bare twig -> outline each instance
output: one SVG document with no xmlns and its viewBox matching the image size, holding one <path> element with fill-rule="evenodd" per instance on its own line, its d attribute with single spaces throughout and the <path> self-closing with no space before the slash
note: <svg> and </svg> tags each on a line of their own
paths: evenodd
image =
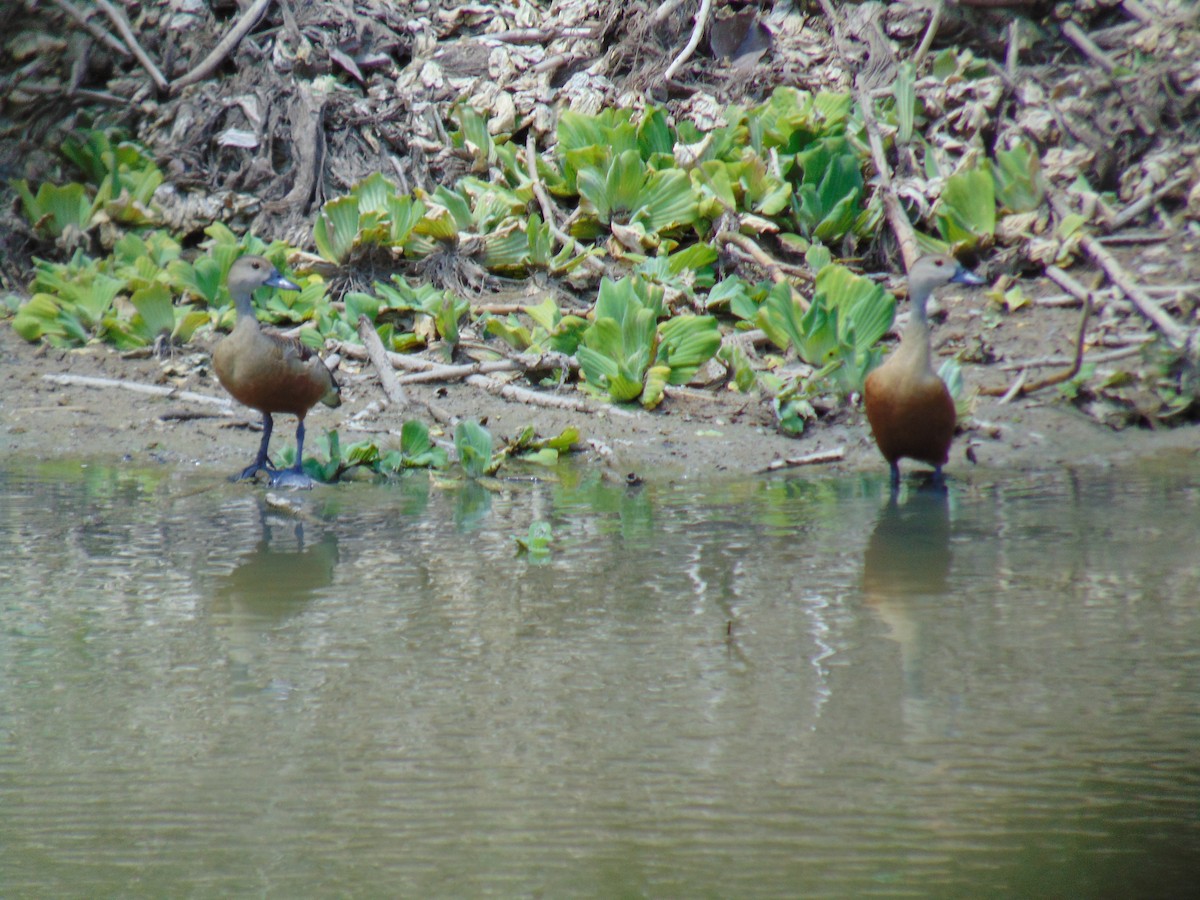
<svg viewBox="0 0 1200 900">
<path fill-rule="evenodd" d="M 44 380 L 60 385 L 83 386 L 104 389 L 120 389 L 152 396 L 158 396 L 188 402 L 214 405 L 225 408 L 232 416 L 232 402 L 227 398 L 213 396 L 169 387 L 109 378 L 58 373 L 42 375 Z"/>
<path fill-rule="evenodd" d="M 1065 38 L 1069 41 L 1085 56 L 1104 71 L 1106 75 L 1111 76 L 1116 67 L 1116 63 L 1100 48 L 1096 45 L 1077 23 L 1068 19 L 1061 26 L 1061 30 Z"/>
<path fill-rule="evenodd" d="M 357 329 L 370 361 L 378 374 L 384 394 L 390 402 L 402 408 L 408 405 L 408 398 L 398 382 L 391 362 L 373 325 L 365 315 L 360 315 Z"/>
<path fill-rule="evenodd" d="M 96 5 L 105 13 L 116 28 L 129 50 L 150 76 L 158 91 L 165 92 L 169 84 L 157 66 L 139 44 L 124 13 L 107 0 L 95 0 Z"/>
<path fill-rule="evenodd" d="M 575 247 L 576 241 L 560 229 L 553 205 L 537 170 L 537 159 L 536 144 L 533 130 L 531 127 L 527 133 L 526 144 L 526 160 L 533 189 L 542 211 L 543 219 L 560 245 L 564 247 Z"/>
<path fill-rule="evenodd" d="M 171 91 L 177 92 L 208 77 L 221 63 L 237 44 L 257 23 L 273 0 L 256 0 L 253 4 L 242 14 L 234 25 L 202 61 L 195 68 L 171 83 Z"/>
<path fill-rule="evenodd" d="M 668 18 L 685 0 L 663 0 L 652 15 L 652 21 L 655 25 L 660 24 Z"/>
<path fill-rule="evenodd" d="M 790 283 L 785 266 L 774 259 L 749 237 L 729 230 L 722 230 L 716 235 L 714 242 L 719 246 L 731 245 L 743 251 L 772 278 L 775 283 Z M 809 301 L 797 292 L 793 286 L 793 296 L 805 311 L 810 307 Z"/>
<path fill-rule="evenodd" d="M 585 26 L 571 27 L 524 28 L 480 34 L 478 39 L 518 44 L 545 44 L 560 38 L 589 38 L 595 36 L 595 29 Z"/>
<path fill-rule="evenodd" d="M 1030 369 L 1051 367 L 1055 368 L 1068 367 L 1073 364 L 1073 360 L 1064 356 L 1054 356 L 1029 359 L 1011 363 L 1007 363 L 1000 366 L 1002 371 L 1018 371 Z M 1097 365 L 1139 355 L 1143 352 L 1145 342 L 1139 342 L 1133 345 L 1105 352 L 1092 354 L 1085 357 L 1084 364 Z"/>
<path fill-rule="evenodd" d="M 55 5 L 74 20 L 98 41 L 121 56 L 128 57 L 130 53 L 126 46 L 102 28 L 91 21 L 86 14 L 82 12 L 67 0 L 51 0 Z"/>
<path fill-rule="evenodd" d="M 845 456 L 845 451 L 843 447 L 837 447 L 829 450 L 817 451 L 797 457 L 773 459 L 765 468 L 759 470 L 760 474 L 777 471 L 784 469 L 811 465 L 824 464 L 843 460 Z"/>
<path fill-rule="evenodd" d="M 913 66 L 918 69 L 923 61 L 936 36 L 943 11 L 944 0 L 937 0 L 932 10 L 930 20 L 922 39 L 912 58 Z"/>
<path fill-rule="evenodd" d="M 1079 298 L 1083 304 L 1079 325 L 1076 337 L 1074 359 L 1069 367 L 1045 378 L 1031 383 L 1027 382 L 1028 368 L 1022 368 L 1016 380 L 1007 390 L 1002 392 L 994 388 L 982 388 L 980 394 L 991 396 L 1002 394 L 1000 403 L 1005 404 L 1017 397 L 1035 392 L 1051 386 L 1063 383 L 1075 377 L 1081 370 L 1086 341 L 1086 330 L 1094 305 L 1093 292 L 1082 288 L 1082 294 Z M 1071 279 L 1063 284 L 1073 284 L 1067 289 L 1074 293 L 1080 286 Z M 1056 270 L 1056 274 L 1066 275 L 1060 270 Z"/>
<path fill-rule="evenodd" d="M 663 74 L 663 82 L 671 82 L 679 69 L 690 58 L 698 46 L 706 28 L 711 8 L 712 0 L 703 0 L 696 16 L 691 36 L 687 44 L 666 69 Z"/>
<path fill-rule="evenodd" d="M 1162 185 L 1157 189 L 1133 202 L 1114 217 L 1108 226 L 1113 230 L 1119 229 L 1142 214 L 1147 209 L 1164 196 L 1190 184 L 1190 175 L 1182 175 Z"/>
<path fill-rule="evenodd" d="M 919 256 L 919 250 L 914 230 L 906 215 L 892 182 L 891 171 L 884 148 L 879 127 L 874 114 L 874 106 L 869 94 L 856 78 L 854 91 L 867 133 L 887 217 L 899 244 L 906 270 L 910 268 Z M 844 43 L 839 15 L 831 0 L 820 0 L 820 4 L 829 20 L 835 43 L 844 60 L 851 58 Z"/>
<path fill-rule="evenodd" d="M 1081 232 L 1081 245 L 1090 258 L 1102 268 L 1111 280 L 1129 299 L 1140 313 L 1152 322 L 1175 347 L 1185 347 L 1189 338 L 1188 330 L 1179 325 L 1160 305 L 1149 296 L 1125 270 L 1111 253 L 1092 235 L 1086 232 Z M 1052 204 L 1061 219 L 1071 211 L 1063 198 L 1057 195 L 1051 197 Z"/>
</svg>

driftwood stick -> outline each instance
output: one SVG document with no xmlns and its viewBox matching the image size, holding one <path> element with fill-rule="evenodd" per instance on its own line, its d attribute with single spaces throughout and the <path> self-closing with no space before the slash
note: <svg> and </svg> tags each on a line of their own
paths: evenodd
<svg viewBox="0 0 1200 900">
<path fill-rule="evenodd" d="M 919 255 L 919 250 L 914 230 L 905 213 L 892 181 L 892 173 L 887 158 L 878 123 L 874 114 L 873 100 L 856 77 L 854 89 L 854 94 L 861 112 L 879 182 L 879 188 L 883 194 L 885 212 L 900 247 L 906 271 L 912 267 Z M 838 12 L 830 0 L 820 0 L 820 5 L 829 20 L 835 43 L 843 59 L 852 59 L 845 46 Z"/>
<path fill-rule="evenodd" d="M 553 235 L 562 247 L 576 247 L 576 241 L 561 230 L 556 217 L 553 204 L 537 171 L 537 154 L 534 134 L 532 128 L 527 132 L 526 145 L 526 159 L 530 177 L 535 196 L 539 203 L 544 221 L 549 227 Z"/>
<path fill-rule="evenodd" d="M 130 53 L 126 46 L 102 28 L 91 21 L 86 14 L 82 12 L 67 0 L 52 0 L 55 6 L 72 18 L 84 29 L 98 41 L 122 57 L 129 57 Z"/>
<path fill-rule="evenodd" d="M 1139 216 L 1147 209 L 1164 196 L 1184 187 L 1190 183 L 1190 175 L 1183 175 L 1162 185 L 1158 188 L 1128 205 L 1125 209 L 1118 213 L 1109 225 L 1112 230 L 1116 230 L 1122 227 Z"/>
<path fill-rule="evenodd" d="M 1071 367 L 1073 360 L 1062 356 L 1027 359 L 1015 362 L 1002 364 L 999 368 L 1003 371 L 1018 371 L 1028 369 L 1055 367 Z M 1144 348 L 1144 342 L 1139 342 L 1129 346 L 1087 356 L 1083 361 L 1089 364 L 1099 364 L 1111 362 L 1141 354 Z"/>
<path fill-rule="evenodd" d="M 688 43 L 669 65 L 663 74 L 663 82 L 671 82 L 675 75 L 685 62 L 692 56 L 699 44 L 707 25 L 713 0 L 702 0 L 700 8 L 696 15 L 693 29 Z"/>
<path fill-rule="evenodd" d="M 216 69 L 246 34 L 254 27 L 270 5 L 273 0 L 255 0 L 254 4 L 245 10 L 234 25 L 202 61 L 194 68 L 171 84 L 171 91 L 176 92 L 205 79 Z"/>
<path fill-rule="evenodd" d="M 365 315 L 360 315 L 357 329 L 368 356 L 378 375 L 385 395 L 391 403 L 402 408 L 409 405 L 408 398 L 397 380 L 394 369 L 373 325 Z"/>
<path fill-rule="evenodd" d="M 566 409 L 584 413 L 596 413 L 600 408 L 583 400 L 555 394 L 549 394 L 507 384 L 482 374 L 473 374 L 461 379 L 467 384 L 514 402 L 551 408 Z M 449 366 L 415 357 L 385 351 L 386 360 L 396 367 L 415 372 L 424 372 L 441 374 L 443 370 L 450 370 L 451 378 L 443 380 L 457 380 L 462 376 L 456 371 L 461 367 Z M 366 348 L 337 341 L 337 348 L 343 355 L 360 360 L 368 358 Z M 602 409 L 611 415 L 631 417 L 635 414 L 615 406 L 609 406 Z M 446 421 L 442 416 L 447 415 L 432 404 L 427 404 L 431 414 L 440 421 Z"/>
<path fill-rule="evenodd" d="M 1026 395 L 1068 381 L 1076 376 L 1082 368 L 1086 339 L 1086 329 L 1094 306 L 1093 292 L 1084 289 L 1080 298 L 1083 304 L 1075 345 L 1075 354 L 1072 362 L 1066 369 L 1034 382 L 1027 382 L 1028 368 L 1022 368 L 1016 380 L 1007 390 L 1003 391 L 993 388 L 982 388 L 979 393 L 990 396 L 1002 395 L 1000 403 L 1007 403 L 1019 396 Z M 1072 284 L 1075 279 L 1069 279 Z"/>
<path fill-rule="evenodd" d="M 1081 245 L 1090 258 L 1103 269 L 1111 281 L 1124 293 L 1143 316 L 1151 321 L 1166 338 L 1176 347 L 1184 347 L 1189 341 L 1189 332 L 1172 318 L 1161 306 L 1148 295 L 1120 264 L 1112 254 L 1091 234 L 1084 232 L 1081 236 Z M 1065 216 L 1069 211 L 1064 201 L 1058 197 L 1054 197 L 1051 202 L 1060 216 Z"/>
<path fill-rule="evenodd" d="M 1088 59 L 1103 70 L 1105 74 L 1111 76 L 1116 67 L 1116 63 L 1099 47 L 1095 44 L 1079 25 L 1068 19 L 1061 26 L 1062 35 L 1071 43 Z"/>
<path fill-rule="evenodd" d="M 668 18 L 685 0 L 663 0 L 652 15 L 652 21 L 655 25 L 660 24 Z"/>
<path fill-rule="evenodd" d="M 845 451 L 843 447 L 838 447 L 828 450 L 816 451 L 798 457 L 780 458 L 772 460 L 768 465 L 758 472 L 767 473 L 784 469 L 811 465 L 824 464 L 840 461 L 845 458 Z"/>
<path fill-rule="evenodd" d="M 785 266 L 774 259 L 768 254 L 750 237 L 733 231 L 723 230 L 716 235 L 715 242 L 718 246 L 724 247 L 728 245 L 735 247 L 744 252 L 755 263 L 762 268 L 775 283 L 790 283 Z M 793 297 L 806 312 L 809 308 L 810 303 L 792 286 Z"/>
<path fill-rule="evenodd" d="M 195 403 L 209 404 L 225 408 L 232 416 L 232 402 L 227 398 L 219 397 L 163 386 L 117 379 L 60 373 L 43 374 L 43 380 L 62 385 L 90 387 L 104 389 L 120 389 L 148 395 Z"/>
<path fill-rule="evenodd" d="M 116 28 L 129 50 L 142 67 L 147 71 L 159 92 L 166 92 L 169 84 L 157 66 L 140 45 L 124 13 L 107 0 L 95 0 L 95 4 L 104 12 Z"/>
</svg>

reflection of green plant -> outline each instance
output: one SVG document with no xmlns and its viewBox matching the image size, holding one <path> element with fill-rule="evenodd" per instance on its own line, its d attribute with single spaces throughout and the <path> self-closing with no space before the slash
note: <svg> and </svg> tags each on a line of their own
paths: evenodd
<svg viewBox="0 0 1200 900">
<path fill-rule="evenodd" d="M 449 462 L 446 451 L 432 443 L 427 426 L 416 420 L 405 421 L 401 431 L 401 447 L 397 450 L 382 451 L 373 441 L 359 441 L 343 447 L 336 429 L 330 430 L 314 439 L 312 453 L 304 459 L 304 470 L 314 479 L 327 483 L 337 482 L 353 469 L 360 469 L 384 476 L 395 475 L 405 470 L 419 468 L 444 469 Z M 295 464 L 295 445 L 286 445 L 275 454 L 278 467 L 285 468 Z"/>
</svg>

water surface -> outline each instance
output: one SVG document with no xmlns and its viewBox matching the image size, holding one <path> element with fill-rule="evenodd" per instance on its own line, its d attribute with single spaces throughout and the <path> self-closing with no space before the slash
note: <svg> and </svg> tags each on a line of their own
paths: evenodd
<svg viewBox="0 0 1200 900">
<path fill-rule="evenodd" d="M 732 483 L 609 487 L 585 471 L 486 488 L 436 483 L 421 472 L 390 485 L 347 485 L 302 495 L 299 517 L 270 508 L 263 489 L 175 471 L 13 462 L 0 469 L 0 888 L 4 897 L 85 896 L 921 896 L 1193 896 L 1200 860 L 1200 464 L 1190 458 L 1124 471 L 1057 472 L 953 483 L 947 496 L 907 488 L 898 505 L 887 503 L 884 479 L 776 477 Z M 539 520 L 550 522 L 555 540 L 548 561 L 517 557 L 514 539 Z"/>
</svg>

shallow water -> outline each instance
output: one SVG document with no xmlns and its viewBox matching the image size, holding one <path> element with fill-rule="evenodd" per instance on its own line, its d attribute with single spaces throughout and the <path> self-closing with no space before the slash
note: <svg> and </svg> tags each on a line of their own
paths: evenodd
<svg viewBox="0 0 1200 900">
<path fill-rule="evenodd" d="M 169 471 L 9 463 L 0 479 L 0 895 L 19 896 L 835 896 L 1193 896 L 1200 857 L 1200 463 L 1191 458 L 1120 472 L 1060 472 L 953 483 L 947 496 L 906 489 L 898 507 L 887 505 L 883 478 L 817 480 L 782 476 L 735 483 L 613 487 L 568 469 L 541 483 L 503 483 L 495 491 L 434 483 L 421 472 L 390 486 L 350 485 L 305 494 L 300 520 L 267 507 L 263 489 Z M 552 523 L 554 552 L 542 563 L 514 555 L 515 541 L 537 519 Z"/>
</svg>

